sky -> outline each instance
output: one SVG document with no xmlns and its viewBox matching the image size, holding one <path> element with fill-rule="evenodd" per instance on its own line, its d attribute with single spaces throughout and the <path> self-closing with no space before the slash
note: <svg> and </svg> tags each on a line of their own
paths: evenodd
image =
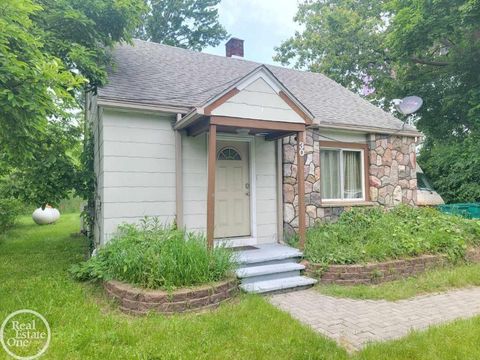
<svg viewBox="0 0 480 360">
<path fill-rule="evenodd" d="M 219 21 L 226 29 L 230 36 L 239 38 L 244 40 L 244 59 L 270 64 L 276 64 L 272 58 L 275 53 L 274 48 L 293 35 L 298 27 L 293 21 L 297 8 L 297 0 L 222 0 L 219 6 Z M 218 55 L 225 56 L 225 41 L 218 46 L 205 48 L 204 52 Z"/>
</svg>

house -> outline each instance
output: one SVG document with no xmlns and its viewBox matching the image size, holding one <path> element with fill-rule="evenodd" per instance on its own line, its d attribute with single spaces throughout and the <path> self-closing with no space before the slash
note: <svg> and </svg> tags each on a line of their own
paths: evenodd
<svg viewBox="0 0 480 360">
<path fill-rule="evenodd" d="M 205 232 L 210 246 L 220 239 L 235 247 L 277 243 L 296 231 L 303 242 L 306 228 L 317 221 L 335 219 L 344 209 L 356 206 L 378 206 L 390 207 L 402 203 L 416 205 L 416 170 L 415 145 L 419 132 L 323 75 L 257 63 L 243 59 L 243 40 L 233 38 L 226 44 L 227 57 L 216 56 L 139 40 L 117 47 L 113 54 L 116 65 L 110 74 L 108 84 L 87 96 L 87 114 L 95 139 L 95 169 L 97 182 L 95 239 L 100 246 L 109 240 L 120 223 L 137 221 L 146 216 L 156 216 L 166 223 L 174 222 L 190 231 Z"/>
</svg>

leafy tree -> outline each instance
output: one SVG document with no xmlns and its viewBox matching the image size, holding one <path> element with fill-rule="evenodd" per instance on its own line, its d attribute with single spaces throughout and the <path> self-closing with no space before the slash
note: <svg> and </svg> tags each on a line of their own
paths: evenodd
<svg viewBox="0 0 480 360">
<path fill-rule="evenodd" d="M 43 30 L 44 51 L 59 57 L 67 68 L 77 73 L 88 79 L 89 89 L 93 89 L 105 83 L 107 79 L 106 68 L 112 64 L 109 54 L 112 46 L 119 42 L 130 41 L 134 30 L 142 23 L 142 16 L 147 9 L 143 0 L 36 0 L 42 7 L 42 11 L 34 16 L 35 25 Z"/>
<path fill-rule="evenodd" d="M 473 0 L 433 0 L 411 1 L 393 1 L 387 5 L 394 15 L 386 37 L 385 45 L 389 50 L 389 54 L 395 61 L 393 69 L 397 75 L 392 88 L 395 92 L 415 93 L 424 98 L 426 106 L 421 110 L 418 127 L 432 138 L 446 140 L 459 140 L 473 132 L 480 133 L 480 2 Z"/>
<path fill-rule="evenodd" d="M 435 189 L 440 192 L 446 202 L 469 202 L 473 201 L 480 202 L 480 158 L 479 154 L 480 146 L 480 134 L 467 136 L 463 141 L 458 140 L 446 142 L 433 143 L 427 142 L 421 151 L 422 169 L 433 179 L 435 179 Z"/>
<path fill-rule="evenodd" d="M 25 156 L 32 156 L 31 148 L 47 123 L 48 117 L 63 116 L 63 108 L 74 105 L 74 98 L 72 90 L 83 85 L 83 79 L 66 69 L 60 59 L 49 53 L 43 51 L 42 31 L 36 27 L 31 17 L 39 13 L 42 8 L 29 1 L 5 0 L 0 3 L 0 69 L 0 142 L 3 161 L 13 161 L 17 163 Z"/>
<path fill-rule="evenodd" d="M 276 50 L 275 60 L 287 65 L 293 62 L 295 67 L 324 73 L 352 90 L 360 90 L 364 84 L 363 75 L 376 75 L 374 81 L 389 75 L 389 69 L 385 61 L 385 51 L 382 44 L 385 37 L 384 31 L 380 31 L 385 27 L 385 20 L 383 11 L 384 1 L 326 0 L 328 1 L 306 1 L 300 5 L 294 20 L 305 28 L 302 32 L 296 32 L 295 36 L 285 41 Z"/>
<path fill-rule="evenodd" d="M 147 2 L 150 9 L 144 20 L 144 24 L 138 29 L 138 36 L 143 39 L 179 47 L 187 48 L 199 51 L 208 46 L 215 46 L 227 37 L 227 33 L 223 26 L 218 22 L 218 11 L 217 6 L 221 0 L 153 0 Z"/>
<path fill-rule="evenodd" d="M 49 202 L 55 204 L 73 188 L 85 198 L 89 197 L 94 182 L 92 173 L 91 136 L 84 134 L 86 142 L 85 149 L 80 159 L 78 155 L 82 136 L 80 129 L 82 125 L 76 118 L 75 108 L 82 108 L 83 92 L 97 89 L 107 81 L 107 68 L 113 65 L 110 56 L 110 48 L 119 42 L 129 41 L 138 27 L 149 32 L 151 40 L 163 41 L 175 45 L 197 49 L 216 44 L 227 35 L 218 21 L 217 0 L 185 1 L 106 0 L 3 0 L 0 4 L 0 108 L 0 196 L 14 195 L 24 201 L 40 205 Z"/>
<path fill-rule="evenodd" d="M 454 166 L 445 166 L 441 174 L 433 170 L 435 164 L 428 164 L 429 159 L 438 159 L 439 155 L 457 154 L 463 140 L 475 145 L 463 148 L 465 160 L 472 161 L 480 156 L 480 146 L 475 147 L 476 134 L 480 133 L 480 34 L 480 2 L 472 0 L 382 0 L 374 2 L 363 0 L 336 0 L 310 1 L 300 4 L 296 19 L 305 28 L 279 46 L 275 59 L 285 64 L 293 63 L 297 67 L 322 72 L 354 91 L 361 92 L 365 87 L 376 90 L 366 98 L 379 106 L 389 109 L 391 99 L 414 94 L 424 98 L 424 105 L 417 114 L 417 127 L 427 135 L 427 143 L 419 159 L 433 183 L 448 200 L 474 201 L 479 199 L 471 181 L 465 180 L 468 185 L 462 186 L 452 179 L 457 175 Z M 472 171 L 473 166 L 464 166 L 463 171 Z M 467 173 L 466 178 L 473 179 L 475 174 Z M 444 177 L 449 177 L 452 181 L 442 182 Z"/>
<path fill-rule="evenodd" d="M 41 205 L 47 202 L 55 204 L 74 187 L 84 193 L 84 188 L 78 189 L 81 184 L 90 183 L 90 174 L 83 170 L 78 161 L 78 155 L 72 151 L 81 147 L 81 124 L 76 120 L 74 108 L 82 107 L 82 94 L 84 90 L 93 90 L 106 82 L 106 68 L 112 64 L 109 55 L 110 48 L 117 42 L 130 40 L 133 32 L 140 24 L 142 15 L 146 9 L 143 0 L 4 0 L 0 4 L 0 105 L 2 110 L 0 114 L 0 186 L 3 194 L 10 193 L 23 200 Z"/>
<path fill-rule="evenodd" d="M 23 166 L 13 169 L 8 176 L 10 185 L 7 189 L 7 194 L 26 203 L 44 207 L 47 203 L 55 206 L 70 193 L 75 184 L 79 181 L 80 167 L 79 159 L 73 154 L 80 143 L 80 129 L 70 122 L 52 121 L 46 127 L 38 141 L 33 158 L 24 161 Z"/>
</svg>

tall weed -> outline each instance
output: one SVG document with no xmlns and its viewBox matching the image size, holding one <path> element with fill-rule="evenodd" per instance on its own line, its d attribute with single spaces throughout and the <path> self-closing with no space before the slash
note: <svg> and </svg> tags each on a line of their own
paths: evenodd
<svg viewBox="0 0 480 360">
<path fill-rule="evenodd" d="M 423 254 L 433 254 L 442 253 L 447 255 L 453 262 L 464 258 L 466 247 L 480 245 L 480 222 L 441 213 L 437 209 L 425 208 L 417 208 L 401 205 L 389 211 L 385 211 L 378 207 L 367 209 L 354 209 L 344 212 L 336 223 L 319 223 L 308 231 L 305 252 L 307 258 L 314 262 L 326 264 L 349 264 L 417 256 Z"/>
<path fill-rule="evenodd" d="M 207 283 L 221 280 L 229 276 L 234 267 L 232 251 L 223 247 L 217 247 L 211 250 L 207 250 L 205 238 L 201 235 L 178 230 L 172 226 L 166 226 L 162 224 L 155 218 L 147 218 L 138 225 L 126 224 L 119 227 L 117 234 L 109 243 L 99 250 L 98 254 L 85 262 L 71 268 L 71 272 L 77 280 L 114 279 L 147 288 L 156 289 L 170 289 Z"/>
</svg>

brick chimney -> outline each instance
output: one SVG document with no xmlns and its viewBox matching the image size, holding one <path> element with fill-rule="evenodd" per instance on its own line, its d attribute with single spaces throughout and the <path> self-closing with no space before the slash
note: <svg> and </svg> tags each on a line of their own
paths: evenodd
<svg viewBox="0 0 480 360">
<path fill-rule="evenodd" d="M 244 40 L 237 38 L 233 37 L 228 40 L 229 41 L 225 44 L 226 52 L 226 56 L 229 57 L 233 57 L 231 56 L 238 57 L 243 57 L 244 55 L 244 48 L 243 43 L 244 45 Z"/>
</svg>

